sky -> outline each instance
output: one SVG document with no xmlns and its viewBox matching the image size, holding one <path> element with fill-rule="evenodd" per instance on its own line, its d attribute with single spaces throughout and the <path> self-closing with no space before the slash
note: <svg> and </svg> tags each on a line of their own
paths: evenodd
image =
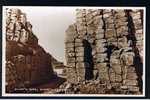
<svg viewBox="0 0 150 100">
<path fill-rule="evenodd" d="M 75 21 L 75 8 L 61 7 L 26 7 L 18 6 L 16 7 L 7 7 L 10 8 L 19 8 L 24 14 L 25 12 L 27 17 L 27 21 L 28 21 L 32 24 L 33 28 L 33 33 L 37 36 L 39 40 L 39 44 L 48 52 L 59 61 L 65 62 L 65 46 L 64 42 L 65 36 L 65 31 L 68 27 L 69 25 L 74 23 Z"/>
</svg>

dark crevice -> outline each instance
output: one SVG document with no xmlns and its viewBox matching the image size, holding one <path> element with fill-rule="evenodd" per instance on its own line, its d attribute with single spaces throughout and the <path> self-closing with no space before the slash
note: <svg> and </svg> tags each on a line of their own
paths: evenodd
<svg viewBox="0 0 150 100">
<path fill-rule="evenodd" d="M 102 29 L 104 29 L 104 39 L 106 36 L 105 35 L 106 29 L 106 25 L 103 15 L 103 11 L 100 13 L 102 13 L 102 17 L 103 25 Z"/>
<path fill-rule="evenodd" d="M 131 11 L 130 10 L 126 10 L 125 12 L 127 17 L 128 25 L 128 31 L 127 40 L 130 41 L 131 40 L 132 41 L 131 46 L 131 47 L 135 47 L 136 45 L 136 41 L 135 32 L 135 28 L 132 17 L 130 14 Z"/>
<path fill-rule="evenodd" d="M 143 82 L 142 79 L 143 65 L 142 61 L 140 57 L 138 48 L 136 46 L 136 39 L 135 34 L 136 32 L 135 27 L 132 16 L 130 15 L 131 11 L 132 10 L 127 10 L 125 11 L 126 13 L 128 24 L 128 33 L 127 37 L 128 41 L 131 41 L 132 42 L 130 46 L 132 47 L 133 51 L 135 54 L 134 60 L 135 70 L 138 77 L 137 81 L 138 79 L 138 84 L 140 92 L 142 92 L 143 84 L 142 86 Z"/>
<path fill-rule="evenodd" d="M 140 15 L 142 24 L 143 26 L 143 10 L 140 10 Z"/>
<path fill-rule="evenodd" d="M 143 72 L 142 74 L 143 70 L 143 64 L 140 57 L 139 52 L 137 55 L 135 52 L 134 63 L 135 67 L 137 76 L 138 76 L 138 80 L 137 78 L 138 81 L 139 89 L 142 93 L 143 85 L 142 76 Z M 138 50 L 135 50 L 136 53 Z M 137 49 L 137 48 L 136 47 L 136 49 Z"/>
<path fill-rule="evenodd" d="M 93 62 L 92 49 L 91 45 L 87 40 L 83 39 L 84 53 L 84 62 L 86 63 L 85 70 L 85 79 L 88 80 L 92 79 L 93 77 L 93 70 L 94 64 L 93 66 L 94 63 Z"/>
<path fill-rule="evenodd" d="M 75 72 L 77 76 L 76 62 L 77 58 L 76 56 L 76 53 L 75 53 L 74 57 L 75 57 Z M 74 38 L 73 44 L 74 46 L 73 51 L 74 49 L 74 52 L 77 52 L 75 50 L 76 47 L 75 46 L 76 39 Z M 76 29 L 76 33 L 77 31 L 77 25 L 75 29 Z"/>
<path fill-rule="evenodd" d="M 112 54 L 114 50 L 119 50 L 119 48 L 112 44 L 106 46 L 107 50 L 107 56 L 109 62 L 110 60 L 111 54 Z M 110 64 L 107 65 L 110 67 Z"/>
<path fill-rule="evenodd" d="M 75 66 L 76 66 L 76 59 L 77 61 L 76 52 L 74 56 L 75 60 Z M 73 42 L 74 48 L 74 53 L 75 51 L 75 40 L 76 40 L 75 38 Z M 75 68 L 75 72 L 77 75 L 77 71 L 76 67 Z"/>
<path fill-rule="evenodd" d="M 106 38 L 106 23 L 104 17 L 103 18 L 104 12 L 103 13 L 104 10 L 101 11 L 102 16 L 103 26 L 104 34 L 104 38 L 106 41 L 106 46 L 107 50 L 111 53 L 109 53 L 106 51 L 108 58 L 107 67 L 108 65 L 108 71 L 107 75 L 108 73 L 109 82 L 111 83 L 110 79 L 110 75 L 109 71 L 110 67 L 110 56 L 112 52 L 111 48 L 109 51 L 108 48 L 108 42 Z"/>
</svg>

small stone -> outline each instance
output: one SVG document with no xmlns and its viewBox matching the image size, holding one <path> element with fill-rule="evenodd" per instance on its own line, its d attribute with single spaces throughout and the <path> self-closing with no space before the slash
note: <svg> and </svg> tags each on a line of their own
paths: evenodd
<svg viewBox="0 0 150 100">
<path fill-rule="evenodd" d="M 75 50 L 75 52 L 84 52 L 84 47 L 76 47 Z"/>
<path fill-rule="evenodd" d="M 107 18 L 113 15 L 110 13 L 106 13 L 104 14 L 103 15 L 104 18 Z"/>
<path fill-rule="evenodd" d="M 99 73 L 99 76 L 100 80 L 109 80 L 109 78 L 108 73 L 104 72 L 105 73 Z"/>
<path fill-rule="evenodd" d="M 99 70 L 99 73 L 107 73 L 108 71 L 108 67 L 107 67 L 100 66 L 96 68 Z"/>
<path fill-rule="evenodd" d="M 134 73 L 135 71 L 135 67 L 133 66 L 129 66 L 127 70 L 128 73 Z"/>
<path fill-rule="evenodd" d="M 127 73 L 127 79 L 135 79 L 135 81 L 138 77 L 136 73 Z"/>
<path fill-rule="evenodd" d="M 77 30 L 79 31 L 86 30 L 86 26 L 82 25 L 77 25 Z"/>
<path fill-rule="evenodd" d="M 122 70 L 121 65 L 113 65 L 112 67 L 115 73 L 117 74 L 121 74 Z"/>
<path fill-rule="evenodd" d="M 123 84 L 127 85 L 128 86 L 132 86 L 133 84 L 133 86 L 138 84 L 137 81 L 138 80 L 123 80 Z"/>
<path fill-rule="evenodd" d="M 143 40 L 143 36 L 145 35 L 138 33 L 140 34 L 135 34 L 136 40 L 138 41 Z"/>
<path fill-rule="evenodd" d="M 81 43 L 77 42 L 76 44 L 75 42 L 75 47 L 82 47 L 83 45 L 82 41 Z"/>
<path fill-rule="evenodd" d="M 107 67 L 107 63 L 97 63 L 96 66 L 96 68 Z"/>
<path fill-rule="evenodd" d="M 78 57 L 83 57 L 85 55 L 84 52 L 77 52 L 76 55 Z"/>
<path fill-rule="evenodd" d="M 138 92 L 139 91 L 139 87 L 132 86 L 128 86 L 130 92 L 131 91 Z"/>
<path fill-rule="evenodd" d="M 83 40 L 81 39 L 77 39 L 79 38 L 75 39 L 75 43 L 82 43 Z"/>
<path fill-rule="evenodd" d="M 99 45 L 103 43 L 106 43 L 106 40 L 105 39 L 102 39 L 94 41 L 97 42 L 95 43 Z"/>
<path fill-rule="evenodd" d="M 76 61 L 74 57 L 70 57 L 72 58 L 67 58 L 67 62 L 70 63 L 74 63 Z"/>
<path fill-rule="evenodd" d="M 75 53 L 69 52 L 71 53 L 67 53 L 67 56 L 68 58 L 75 57 Z"/>
<path fill-rule="evenodd" d="M 88 25 L 87 30 L 87 32 L 91 34 L 93 34 L 96 28 L 91 26 L 89 27 Z"/>
<path fill-rule="evenodd" d="M 106 29 L 113 29 L 114 28 L 114 24 L 113 23 L 109 24 L 111 23 L 106 23 Z"/>
<path fill-rule="evenodd" d="M 106 51 L 107 49 L 104 47 L 96 47 L 96 52 L 98 53 L 102 53 Z"/>
<path fill-rule="evenodd" d="M 120 21 L 119 22 L 115 24 L 116 28 L 123 26 L 127 26 L 128 24 L 128 22 L 124 22 Z"/>
<path fill-rule="evenodd" d="M 67 66 L 72 68 L 73 66 L 75 69 L 76 64 L 75 66 L 75 63 L 67 63 Z"/>
<path fill-rule="evenodd" d="M 107 29 L 105 33 L 105 37 L 107 38 L 111 38 L 111 37 L 115 36 L 116 33 L 114 29 Z"/>
<path fill-rule="evenodd" d="M 74 44 L 72 43 L 66 43 L 66 47 L 69 48 L 73 48 L 74 46 Z"/>
<path fill-rule="evenodd" d="M 84 57 L 76 57 L 76 61 L 78 62 L 82 62 L 85 61 Z"/>
<path fill-rule="evenodd" d="M 126 34 L 128 34 L 128 27 L 122 26 L 118 28 L 117 27 L 117 32 L 118 36 L 128 35 Z"/>
<path fill-rule="evenodd" d="M 127 53 L 123 53 L 120 58 L 121 58 L 125 65 L 133 65 L 134 63 L 134 58 L 135 54 L 132 52 L 125 52 Z"/>
</svg>

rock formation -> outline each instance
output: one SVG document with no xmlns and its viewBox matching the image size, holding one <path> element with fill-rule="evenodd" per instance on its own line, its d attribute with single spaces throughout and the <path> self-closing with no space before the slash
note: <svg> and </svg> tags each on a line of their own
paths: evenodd
<svg viewBox="0 0 150 100">
<path fill-rule="evenodd" d="M 22 87 L 29 87 L 31 86 L 41 84 L 50 81 L 54 75 L 51 61 L 53 58 L 50 54 L 45 51 L 38 43 L 38 38 L 33 34 L 32 29 L 32 25 L 27 21 L 26 14 L 22 12 L 18 9 L 7 9 L 6 22 L 6 92 L 14 92 L 21 88 Z"/>
<path fill-rule="evenodd" d="M 66 57 L 67 66 L 64 65 L 67 77 L 67 81 L 58 88 L 57 91 L 46 91 L 49 93 L 59 93 L 92 94 L 143 94 L 143 82 L 142 78 L 143 74 L 143 23 L 143 10 L 115 9 L 76 9 L 76 22 L 68 27 L 66 31 L 65 47 Z M 19 88 L 30 87 L 50 81 L 54 77 L 55 77 L 54 73 L 53 68 L 63 65 L 61 62 L 57 62 L 57 60 L 44 50 L 38 43 L 38 38 L 33 34 L 32 29 L 32 25 L 27 21 L 26 14 L 22 12 L 18 9 L 7 9 L 6 22 L 6 92 L 16 92 Z"/>
<path fill-rule="evenodd" d="M 67 78 L 68 82 L 73 84 L 80 83 L 93 80 L 93 81 L 98 80 L 105 83 L 106 89 L 110 90 L 119 91 L 116 93 L 129 94 L 142 94 L 142 89 L 143 82 L 142 84 L 143 60 L 143 21 L 143 10 L 115 9 L 76 9 L 76 23 L 70 25 L 66 31 L 66 35 L 65 44 L 66 50 L 67 74 Z M 88 89 L 88 86 L 85 88 Z"/>
</svg>

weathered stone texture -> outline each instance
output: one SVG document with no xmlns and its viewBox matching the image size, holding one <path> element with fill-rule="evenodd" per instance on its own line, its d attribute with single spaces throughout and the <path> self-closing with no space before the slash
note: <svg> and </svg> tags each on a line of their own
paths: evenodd
<svg viewBox="0 0 150 100">
<path fill-rule="evenodd" d="M 67 60 L 68 67 L 71 67 L 73 63 L 74 70 L 73 73 L 76 72 L 76 76 L 78 79 L 77 83 L 81 81 L 94 80 L 98 80 L 106 82 L 109 89 L 114 88 L 120 93 L 127 93 L 128 90 L 136 94 L 140 92 L 142 93 L 140 84 L 142 76 L 141 72 L 139 72 L 138 67 L 143 67 L 139 65 L 142 64 L 143 50 L 143 18 L 142 20 L 143 11 L 139 10 L 113 9 L 76 9 L 76 22 L 74 25 L 74 29 L 72 29 L 73 26 L 66 29 L 72 31 L 66 31 L 66 36 L 66 37 L 74 41 L 70 42 L 66 39 L 66 55 L 66 59 L 71 59 L 72 63 Z M 67 50 L 69 50 L 72 49 L 71 54 L 72 52 L 73 56 L 69 56 L 70 54 Z M 68 82 L 75 79 L 68 78 Z M 72 37 L 75 33 L 77 36 L 72 39 Z M 69 75 L 73 75 L 72 73 L 68 72 Z M 138 56 L 141 61 L 138 61 Z M 72 34 L 72 36 L 68 35 L 67 34 Z M 136 63 L 138 62 L 141 64 Z"/>
<path fill-rule="evenodd" d="M 22 11 L 18 9 L 7 9 L 6 14 L 7 12 L 6 19 L 6 92 L 16 92 L 15 89 L 22 87 L 28 87 L 32 85 L 36 85 L 50 81 L 54 75 L 51 61 L 52 57 L 50 54 L 46 53 L 44 49 L 38 44 L 38 38 L 33 34 L 32 29 L 32 25 L 27 21 L 26 14 L 24 13 L 22 13 Z"/>
</svg>

